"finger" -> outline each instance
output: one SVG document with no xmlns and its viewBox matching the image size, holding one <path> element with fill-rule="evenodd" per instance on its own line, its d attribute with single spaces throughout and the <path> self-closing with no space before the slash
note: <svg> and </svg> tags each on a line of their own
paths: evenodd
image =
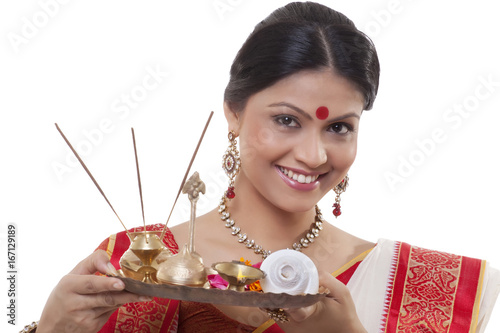
<svg viewBox="0 0 500 333">
<path fill-rule="evenodd" d="M 120 279 L 102 276 L 90 275 L 81 275 L 69 274 L 61 279 L 62 288 L 68 293 L 72 293 L 71 292 L 83 295 L 96 294 L 106 292 L 112 292 L 121 291 L 125 289 L 125 284 Z"/>
<path fill-rule="evenodd" d="M 79 263 L 71 272 L 71 274 L 87 275 L 92 274 L 99 272 L 103 274 L 117 275 L 116 270 L 110 262 L 108 256 L 106 252 L 102 250 L 97 250 L 90 255 Z"/>
<path fill-rule="evenodd" d="M 144 302 L 151 301 L 153 297 L 139 295 L 127 292 L 108 292 L 92 295 L 88 295 L 81 297 L 79 302 L 79 306 L 81 310 L 90 309 L 96 309 L 101 308 L 100 312 L 106 311 L 103 308 L 107 308 L 110 310 L 114 308 L 117 308 L 125 304 L 129 303 Z"/>
<path fill-rule="evenodd" d="M 301 322 L 307 319 L 317 310 L 318 304 L 319 303 L 317 303 L 310 306 L 301 308 L 297 308 L 285 309 L 286 312 L 289 318 L 296 322 Z"/>
<path fill-rule="evenodd" d="M 95 318 L 96 327 L 97 329 L 93 331 L 96 331 L 104 326 L 111 316 L 117 309 L 116 307 L 116 309 L 112 309 L 106 312 L 101 313 L 100 315 Z"/>
<path fill-rule="evenodd" d="M 101 307 L 93 309 L 95 318 L 98 319 L 108 317 L 121 307 L 121 304 L 120 306 L 110 307 Z"/>
<path fill-rule="evenodd" d="M 103 326 L 109 319 L 109 317 L 120 307 L 116 307 L 112 309 L 106 308 L 101 309 L 104 311 L 96 311 L 96 320 L 97 320 L 103 324 L 99 326 Z"/>
<path fill-rule="evenodd" d="M 350 293 L 347 287 L 341 282 L 334 277 L 329 273 L 325 271 L 319 273 L 319 282 L 322 287 L 326 288 L 331 292 L 327 296 L 327 298 L 332 299 L 341 304 L 352 301 Z"/>
</svg>

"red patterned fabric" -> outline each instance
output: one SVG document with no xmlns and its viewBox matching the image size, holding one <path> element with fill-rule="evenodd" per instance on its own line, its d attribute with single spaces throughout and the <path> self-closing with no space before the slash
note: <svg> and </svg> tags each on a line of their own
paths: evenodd
<svg viewBox="0 0 500 333">
<path fill-rule="evenodd" d="M 474 310 L 480 294 L 479 282 L 484 265 L 483 261 L 441 252 L 411 246 L 405 243 L 397 243 L 395 257 L 395 270 L 387 291 L 387 311 L 384 319 L 385 325 L 385 332 L 403 332 L 414 333 L 418 332 L 441 333 L 468 333 L 475 325 L 475 319 L 477 315 Z"/>
</svg>

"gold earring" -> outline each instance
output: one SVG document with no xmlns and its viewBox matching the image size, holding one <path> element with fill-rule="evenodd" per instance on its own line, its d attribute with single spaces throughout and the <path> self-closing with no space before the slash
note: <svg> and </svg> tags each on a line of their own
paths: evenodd
<svg viewBox="0 0 500 333">
<path fill-rule="evenodd" d="M 229 145 L 224 155 L 223 154 L 222 165 L 223 169 L 229 178 L 229 185 L 227 190 L 225 194 L 226 198 L 231 199 L 235 197 L 234 186 L 234 181 L 239 171 L 241 162 L 239 152 L 237 146 L 236 136 L 235 132 L 231 130 L 228 134 Z"/>
<path fill-rule="evenodd" d="M 333 205 L 333 214 L 336 218 L 341 215 L 340 196 L 343 192 L 345 192 L 349 184 L 349 178 L 347 174 L 342 181 L 333 189 L 336 194 L 335 202 Z"/>
</svg>

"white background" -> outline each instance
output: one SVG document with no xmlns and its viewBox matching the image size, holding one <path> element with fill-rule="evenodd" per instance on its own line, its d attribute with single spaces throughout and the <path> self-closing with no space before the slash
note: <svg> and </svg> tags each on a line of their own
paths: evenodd
<svg viewBox="0 0 500 333">
<path fill-rule="evenodd" d="M 222 111 L 222 96 L 233 57 L 255 24 L 287 1 L 212 0 L 202 1 L 3 1 L 0 5 L 0 93 L 0 203 L 1 265 L 6 272 L 6 225 L 17 224 L 17 327 L 7 325 L 7 278 L 0 278 L 1 331 L 15 332 L 39 317 L 46 299 L 57 281 L 110 234 L 123 229 L 82 168 L 70 158 L 70 151 L 54 127 L 56 121 L 73 144 L 81 149 L 82 156 L 128 228 L 142 224 L 130 129 L 135 128 L 140 162 L 147 223 L 165 222 L 192 153 L 211 109 L 216 112 L 192 170 L 199 171 L 209 190 L 199 205 L 199 215 L 215 207 L 227 181 L 219 166 L 227 141 L 227 128 Z M 499 21 L 492 1 L 415 1 L 405 0 L 349 1 L 320 1 L 344 13 L 375 41 L 382 68 L 379 94 L 374 109 L 363 114 L 357 159 L 350 173 L 351 185 L 342 199 L 343 214 L 337 221 L 330 215 L 333 193 L 319 204 L 332 223 L 371 242 L 381 238 L 401 240 L 420 246 L 489 260 L 494 267 L 500 268 L 498 223 L 500 118 Z M 188 200 L 181 196 L 170 225 L 187 220 Z M 500 332 L 500 307 L 496 307 L 487 332 Z M 150 70 L 160 72 L 156 86 L 141 87 Z M 122 99 L 135 94 L 128 108 Z M 430 143 L 436 130 L 439 134 L 439 142 Z M 388 175 L 397 180 L 391 185 Z"/>
</svg>

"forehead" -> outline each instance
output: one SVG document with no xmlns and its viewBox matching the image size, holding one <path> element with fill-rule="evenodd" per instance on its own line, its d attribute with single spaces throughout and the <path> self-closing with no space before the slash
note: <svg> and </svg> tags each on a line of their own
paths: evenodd
<svg viewBox="0 0 500 333">
<path fill-rule="evenodd" d="M 273 85 L 251 96 L 248 101 L 246 109 L 254 107 L 265 107 L 269 105 L 281 102 L 285 102 L 290 103 L 312 114 L 321 106 L 327 107 L 331 113 L 348 112 L 359 112 L 360 115 L 364 105 L 364 98 L 360 91 L 348 80 L 330 70 L 305 70 L 289 76 L 279 81 Z"/>
</svg>

